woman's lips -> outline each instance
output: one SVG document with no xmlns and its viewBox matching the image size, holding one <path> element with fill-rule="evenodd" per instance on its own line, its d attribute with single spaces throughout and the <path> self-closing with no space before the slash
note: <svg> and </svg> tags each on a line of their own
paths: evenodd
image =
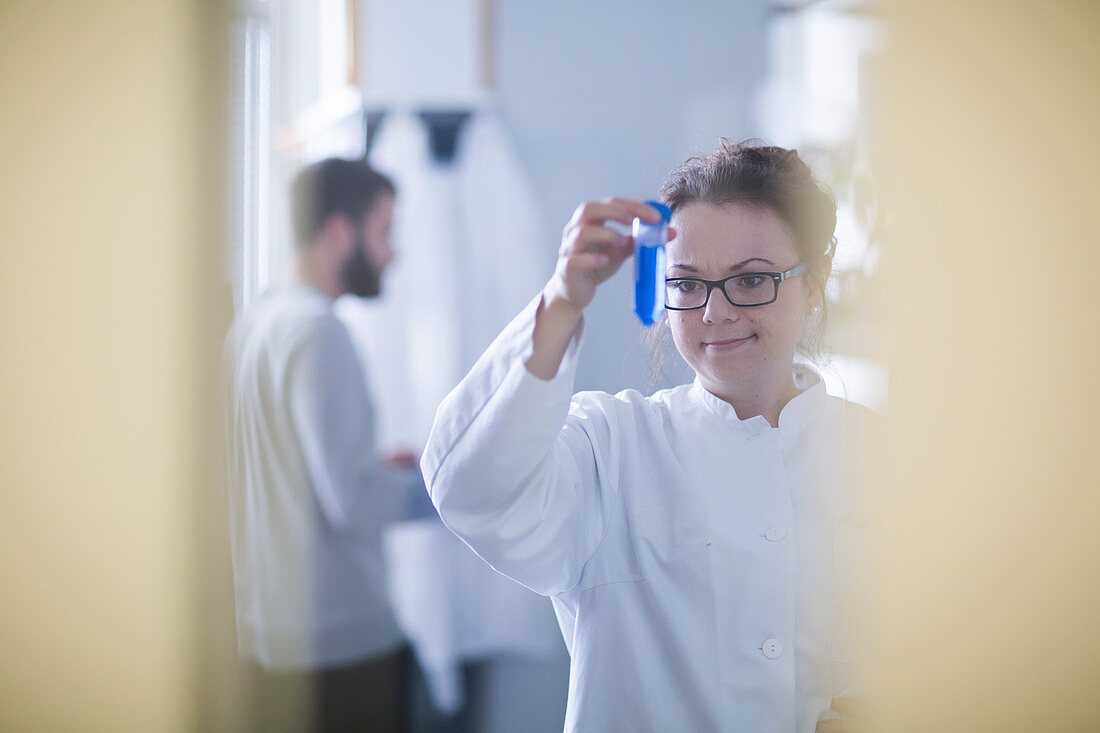
<svg viewBox="0 0 1100 733">
<path fill-rule="evenodd" d="M 736 349 L 746 344 L 757 336 L 754 334 L 747 337 L 709 342 L 704 342 L 704 346 L 709 350 L 718 351 L 728 351 Z"/>
</svg>

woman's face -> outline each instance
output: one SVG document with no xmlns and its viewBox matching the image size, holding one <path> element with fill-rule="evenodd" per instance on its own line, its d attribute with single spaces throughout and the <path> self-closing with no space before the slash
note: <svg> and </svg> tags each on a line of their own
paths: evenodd
<svg viewBox="0 0 1100 733">
<path fill-rule="evenodd" d="M 787 279 L 780 285 L 775 303 L 753 307 L 732 306 L 719 289 L 713 289 L 705 308 L 687 311 L 666 311 L 677 350 L 700 377 L 704 387 L 720 396 L 743 394 L 745 389 L 757 391 L 789 381 L 794 355 L 811 305 L 809 283 L 805 275 Z M 736 203 L 723 205 L 692 203 L 676 211 L 671 220 L 678 236 L 668 244 L 668 277 L 694 277 L 716 281 L 741 272 L 783 272 L 801 261 L 791 233 L 781 219 L 769 209 Z"/>
</svg>

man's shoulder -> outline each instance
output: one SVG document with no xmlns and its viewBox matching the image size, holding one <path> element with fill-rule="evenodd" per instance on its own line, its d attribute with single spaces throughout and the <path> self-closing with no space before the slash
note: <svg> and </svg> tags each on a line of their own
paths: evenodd
<svg viewBox="0 0 1100 733">
<path fill-rule="evenodd" d="M 297 284 L 289 284 L 271 289 L 264 294 L 244 312 L 239 320 L 243 330 L 254 331 L 276 330 L 283 331 L 294 331 L 303 329 L 309 331 L 324 330 L 341 324 L 335 313 L 332 301 L 316 291 Z"/>
<path fill-rule="evenodd" d="M 239 348 L 260 348 L 266 350 L 291 351 L 317 341 L 346 337 L 346 328 L 334 312 L 331 301 L 319 294 L 299 287 L 286 286 L 267 292 L 238 317 L 231 329 L 229 339 Z"/>
</svg>

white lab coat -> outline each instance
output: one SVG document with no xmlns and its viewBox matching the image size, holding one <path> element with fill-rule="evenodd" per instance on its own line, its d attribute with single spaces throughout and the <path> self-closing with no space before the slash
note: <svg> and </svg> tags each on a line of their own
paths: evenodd
<svg viewBox="0 0 1100 733">
<path fill-rule="evenodd" d="M 867 553 L 868 533 L 846 465 L 862 436 L 877 420 L 870 410 L 828 395 L 818 375 L 796 366 L 795 383 L 805 390 L 783 408 L 776 429 L 760 416 L 740 421 L 731 406 L 694 383 L 645 397 L 637 392 L 571 394 L 580 340 L 579 328 L 555 379 L 542 382 L 523 366 L 530 353 L 537 298 L 506 328 L 466 378 L 441 405 L 422 463 L 432 498 L 447 525 L 498 570 L 552 599 L 572 660 L 566 731 L 812 731 L 834 696 L 849 684 L 854 643 L 847 609 L 863 601 L 849 568 Z"/>
</svg>

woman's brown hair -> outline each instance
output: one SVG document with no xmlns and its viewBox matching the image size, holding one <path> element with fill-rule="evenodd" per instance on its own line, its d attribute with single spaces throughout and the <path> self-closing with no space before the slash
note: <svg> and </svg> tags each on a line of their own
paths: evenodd
<svg viewBox="0 0 1100 733">
<path fill-rule="evenodd" d="M 691 158 L 669 174 L 660 192 L 660 199 L 674 212 L 691 204 L 700 203 L 718 206 L 736 203 L 768 209 L 780 218 L 792 233 L 801 258 L 806 265 L 806 276 L 819 294 L 821 311 L 808 328 L 800 347 L 811 358 L 820 358 L 827 317 L 824 294 L 826 283 L 831 273 L 833 255 L 835 251 L 836 201 L 826 188 L 816 180 L 809 168 L 796 151 L 747 141 L 735 144 L 722 140 L 719 148 L 711 154 Z"/>
</svg>

